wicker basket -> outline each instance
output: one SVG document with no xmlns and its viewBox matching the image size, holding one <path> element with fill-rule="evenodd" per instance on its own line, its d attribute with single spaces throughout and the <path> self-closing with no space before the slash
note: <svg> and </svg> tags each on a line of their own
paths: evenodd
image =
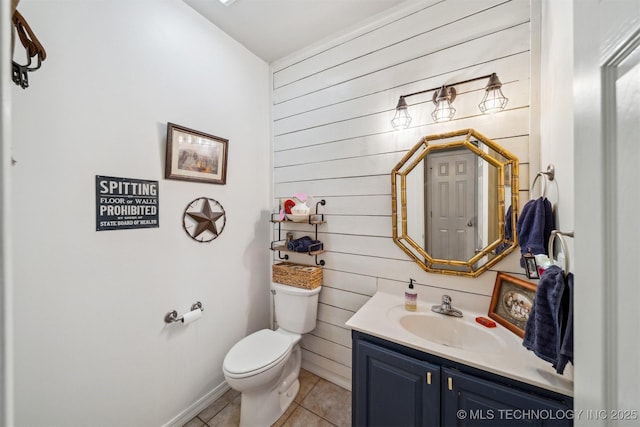
<svg viewBox="0 0 640 427">
<path fill-rule="evenodd" d="M 272 271 L 273 281 L 277 283 L 284 284 L 307 289 L 314 289 L 322 285 L 322 268 L 313 266 L 288 262 L 282 262 L 272 265 Z"/>
</svg>

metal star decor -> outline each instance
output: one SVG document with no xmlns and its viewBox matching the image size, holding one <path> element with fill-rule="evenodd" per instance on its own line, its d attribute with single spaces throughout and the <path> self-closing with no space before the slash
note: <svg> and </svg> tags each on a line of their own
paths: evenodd
<svg viewBox="0 0 640 427">
<path fill-rule="evenodd" d="M 202 197 L 191 202 L 184 211 L 183 218 L 183 227 L 187 234 L 193 239 L 199 242 L 210 242 L 219 236 L 222 232 L 226 223 L 226 218 L 224 208 L 216 200 L 208 198 Z"/>
</svg>

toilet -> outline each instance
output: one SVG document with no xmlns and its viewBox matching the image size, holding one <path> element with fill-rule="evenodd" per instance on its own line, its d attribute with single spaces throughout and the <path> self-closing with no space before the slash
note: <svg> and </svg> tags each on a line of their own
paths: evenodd
<svg viewBox="0 0 640 427">
<path fill-rule="evenodd" d="M 299 391 L 300 385 L 298 379 L 301 363 L 301 350 L 299 344 L 302 334 L 309 332 L 316 327 L 317 304 L 321 286 L 311 290 L 276 283 L 272 283 L 271 288 L 274 295 L 275 315 L 278 326 L 278 330 L 263 329 L 246 336 L 234 345 L 225 356 L 223 364 L 223 372 L 227 383 L 241 394 L 240 427 L 270 426 L 286 411 Z"/>
</svg>

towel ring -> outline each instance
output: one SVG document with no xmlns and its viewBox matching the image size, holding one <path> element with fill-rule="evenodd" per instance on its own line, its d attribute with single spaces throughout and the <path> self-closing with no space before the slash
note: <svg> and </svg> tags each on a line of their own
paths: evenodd
<svg viewBox="0 0 640 427">
<path fill-rule="evenodd" d="M 563 232 L 559 230 L 552 230 L 549 240 L 548 245 L 548 252 L 552 262 L 553 262 L 554 258 L 554 253 L 553 251 L 554 247 L 554 243 L 556 236 L 560 241 L 560 242 L 564 256 L 564 275 L 567 276 L 570 270 L 570 259 L 567 247 L 566 242 L 563 236 L 574 237 L 574 232 Z"/>
<path fill-rule="evenodd" d="M 535 185 L 538 178 L 543 177 L 541 183 L 542 189 L 541 196 L 546 196 L 546 185 L 547 181 L 553 181 L 555 177 L 555 167 L 553 164 L 549 164 L 546 171 L 539 171 L 536 175 L 531 185 L 530 194 L 533 195 Z"/>
</svg>

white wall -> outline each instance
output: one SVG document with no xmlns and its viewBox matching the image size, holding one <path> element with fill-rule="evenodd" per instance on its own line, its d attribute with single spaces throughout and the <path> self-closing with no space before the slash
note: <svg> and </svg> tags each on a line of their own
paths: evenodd
<svg viewBox="0 0 640 427">
<path fill-rule="evenodd" d="M 555 180 L 547 184 L 547 196 L 554 206 L 556 228 L 567 233 L 574 230 L 574 169 L 573 94 L 573 4 L 569 1 L 541 1 L 541 82 L 539 90 L 540 100 L 540 148 L 541 170 L 545 170 L 549 164 L 554 164 L 556 173 Z M 573 239 L 565 238 L 569 253 L 570 265 L 574 263 Z M 535 195 L 540 194 L 541 189 L 536 182 Z"/>
<path fill-rule="evenodd" d="M 226 352 L 241 336 L 269 325 L 269 260 L 266 250 L 269 240 L 269 106 L 268 66 L 179 0 L 42 1 L 22 0 L 19 8 L 49 53 L 40 71 L 30 74 L 30 88 L 13 90 L 13 194 L 15 281 L 15 419 L 18 426 L 156 426 L 187 417 L 197 401 L 213 394 L 224 381 L 221 366 Z M 95 178 L 97 174 L 159 181 L 160 228 L 95 232 Z M 167 121 L 230 139 L 226 186 L 163 179 Z M 227 222 L 223 233 L 210 244 L 195 243 L 182 230 L 181 216 L 188 203 L 201 195 L 218 200 L 226 210 Z M 202 319 L 190 325 L 166 325 L 162 319 L 169 310 L 187 311 L 194 301 L 201 301 L 205 309 Z"/>
<path fill-rule="evenodd" d="M 355 31 L 272 64 L 273 86 L 274 173 L 276 199 L 288 197 L 299 191 L 310 193 L 317 199 L 324 198 L 327 223 L 320 228 L 320 237 L 327 251 L 322 257 L 326 262 L 316 330 L 303 339 L 305 367 L 350 388 L 351 368 L 350 330 L 343 323 L 367 301 L 381 284 L 395 286 L 399 296 L 411 277 L 417 280 L 419 292 L 441 296 L 446 290 L 457 302 L 466 297 L 488 310 L 497 270 L 522 274 L 516 253 L 476 279 L 425 273 L 391 241 L 390 172 L 401 158 L 422 136 L 473 127 L 513 152 L 520 160 L 520 195 L 522 204 L 528 200 L 529 151 L 538 142 L 530 136 L 530 84 L 531 44 L 530 3 L 522 0 L 510 2 L 484 0 L 478 1 L 412 2 Z M 398 96 L 491 73 L 498 73 L 509 101 L 506 112 L 491 116 L 481 115 L 478 108 L 486 81 L 457 87 L 459 95 L 454 104 L 458 111 L 454 121 L 436 125 L 430 117 L 432 93 L 407 99 L 413 120 L 409 129 L 395 132 L 390 126 Z M 293 261 L 308 263 L 313 260 L 298 255 Z"/>
<path fill-rule="evenodd" d="M 10 169 L 10 146 L 9 142 L 10 134 L 11 101 L 10 52 L 10 25 L 0 25 L 0 65 L 0 128 L 0 240 L 1 244 L 0 255 L 0 309 L 2 313 L 0 317 L 0 425 L 11 425 L 13 417 L 12 404 L 13 400 L 12 383 L 12 348 L 11 317 L 12 309 L 10 304 L 12 285 L 12 272 L 10 249 L 11 236 L 10 203 L 11 180 Z M 0 0 L 0 22 L 10 22 L 11 6 L 9 0 Z"/>
</svg>

